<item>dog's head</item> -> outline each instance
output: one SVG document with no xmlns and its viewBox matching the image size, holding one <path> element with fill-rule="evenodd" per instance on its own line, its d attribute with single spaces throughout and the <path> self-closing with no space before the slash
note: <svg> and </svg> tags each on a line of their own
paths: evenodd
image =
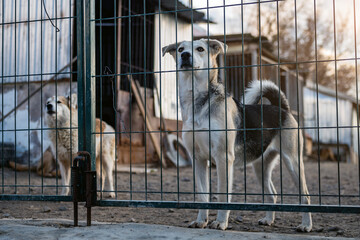
<svg viewBox="0 0 360 240">
<path fill-rule="evenodd" d="M 70 121 L 70 117 L 78 115 L 77 114 L 77 95 L 75 94 L 70 95 L 72 96 L 53 96 L 47 99 L 45 107 L 46 109 L 46 114 L 48 119 L 56 119 L 59 121 L 57 122 L 66 121 Z"/>
<path fill-rule="evenodd" d="M 216 58 L 218 54 L 223 53 L 227 50 L 227 45 L 217 40 L 211 39 L 202 39 L 194 41 L 184 41 L 168 45 L 162 48 L 163 57 L 166 53 L 170 53 L 174 58 L 178 66 L 178 69 L 192 69 L 190 68 L 199 69 L 205 69 L 213 66 L 216 62 Z"/>
</svg>

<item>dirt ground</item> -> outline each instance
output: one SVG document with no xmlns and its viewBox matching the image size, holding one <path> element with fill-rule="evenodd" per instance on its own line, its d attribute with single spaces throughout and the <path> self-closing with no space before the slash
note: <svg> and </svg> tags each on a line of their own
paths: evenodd
<svg viewBox="0 0 360 240">
<path fill-rule="evenodd" d="M 146 173 L 117 173 L 116 183 L 117 199 L 138 200 L 159 200 L 172 201 L 176 200 L 185 201 L 194 201 L 193 169 L 189 168 L 171 169 L 156 169 Z M 317 162 L 305 161 L 307 183 L 311 195 L 316 195 L 311 198 L 313 204 L 319 204 L 319 192 L 323 195 L 321 199 L 321 204 L 339 204 L 339 191 L 341 196 L 340 200 L 342 205 L 360 205 L 359 184 L 359 165 L 341 163 L 339 172 L 337 162 L 321 162 L 320 171 Z M 185 227 L 197 217 L 197 210 L 185 209 L 122 208 L 105 207 L 93 207 L 92 219 L 101 222 L 133 222 L 159 224 Z M 40 202 L 0 201 L 0 218 L 20 218 L 47 219 L 52 218 L 73 219 L 73 208 L 71 202 Z M 256 222 L 264 216 L 264 212 L 246 211 L 232 211 L 230 216 L 229 227 L 232 231 L 268 232 L 289 233 L 296 233 L 296 227 L 301 221 L 301 213 L 277 212 L 275 223 L 271 226 L 261 226 Z M 5 168 L 0 170 L 0 190 L 5 194 L 26 194 L 36 195 L 40 194 L 51 195 L 56 194 L 56 184 L 61 185 L 61 179 L 47 178 L 42 179 L 34 173 L 22 172 L 16 172 L 16 179 L 14 170 Z M 360 214 L 333 214 L 313 213 L 313 230 L 310 235 L 353 237 L 360 237 Z M 257 182 L 250 166 L 246 170 L 236 169 L 235 176 L 234 193 L 238 194 L 233 197 L 233 202 L 245 202 L 244 194 L 246 189 L 246 201 L 253 203 L 262 203 L 261 186 Z M 298 203 L 298 197 L 285 195 L 298 193 L 286 169 L 282 169 L 282 179 L 279 165 L 273 172 L 273 182 L 279 194 L 283 193 L 283 203 Z M 213 166 L 211 177 L 212 181 L 212 193 L 216 192 L 216 172 Z M 86 209 L 79 208 L 79 220 L 86 220 Z M 216 210 L 210 210 L 210 221 L 215 220 L 216 216 Z M 213 193 L 212 198 L 215 202 L 217 197 Z M 59 194 L 62 188 L 57 188 Z M 17 187 L 12 187 L 16 183 Z"/>
</svg>

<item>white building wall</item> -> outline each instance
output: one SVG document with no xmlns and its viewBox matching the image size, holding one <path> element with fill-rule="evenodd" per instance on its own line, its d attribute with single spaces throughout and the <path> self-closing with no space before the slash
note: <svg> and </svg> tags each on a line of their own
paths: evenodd
<svg viewBox="0 0 360 240">
<path fill-rule="evenodd" d="M 45 5 L 50 18 L 64 18 L 52 22 L 59 28 L 59 32 L 54 28 L 45 13 L 41 0 L 31 1 L 16 0 L 10 1 L 0 1 L 0 22 L 4 25 L 0 25 L 0 116 L 2 117 L 16 107 L 19 103 L 40 86 L 40 81 L 45 82 L 53 77 L 55 73 L 72 61 L 73 34 L 74 30 L 73 22 L 73 18 L 75 0 L 58 1 L 52 0 L 45 0 Z M 26 103 L 0 123 L 1 136 L 0 142 L 16 144 L 16 153 L 18 157 L 29 155 L 31 163 L 37 161 L 41 155 L 41 142 L 43 142 L 43 151 L 49 146 L 46 131 L 36 130 L 46 126 L 41 121 L 41 109 L 43 109 L 46 98 L 56 94 L 63 95 L 69 91 L 70 83 L 57 82 L 56 86 L 52 83 L 43 89 L 43 97 L 40 96 L 40 92 L 30 99 L 30 107 Z M 70 68 L 66 68 L 58 77 L 59 79 L 70 78 Z M 77 87 L 74 83 L 72 88 Z"/>
<path fill-rule="evenodd" d="M 356 108 L 354 108 L 352 112 L 352 125 L 356 127 L 353 127 L 352 130 L 352 145 L 354 152 L 358 154 L 359 152 L 359 146 L 360 130 L 358 125 L 358 121 Z"/>
<path fill-rule="evenodd" d="M 53 75 L 51 75 L 71 62 L 72 55 L 71 48 L 73 44 L 73 20 L 67 18 L 73 16 L 74 6 L 74 0 L 68 1 L 61 1 L 49 0 L 45 1 L 45 5 L 50 18 L 66 18 L 52 21 L 59 28 L 59 32 L 52 26 L 45 13 L 41 0 L 33 1 L 13 0 L 15 1 L 0 1 L 0 19 L 4 19 L 5 25 L 0 27 L 0 76 L 4 81 L 4 83 L 34 81 L 40 80 L 42 76 L 35 76 L 29 77 L 23 75 L 44 74 L 49 74 L 43 76 L 42 80 L 50 79 Z M 60 77 L 69 77 L 69 74 L 65 74 Z M 64 71 L 69 72 L 70 68 Z"/>
<path fill-rule="evenodd" d="M 162 57 L 161 50 L 166 45 L 185 40 L 191 40 L 191 25 L 179 19 L 178 19 L 176 25 L 175 16 L 170 14 L 155 14 L 155 30 L 154 63 L 154 71 L 159 72 L 161 68 L 161 74 L 154 74 L 155 78 L 155 82 L 161 93 L 161 103 L 162 113 L 164 118 L 176 120 L 178 115 L 178 119 L 181 120 L 180 102 L 177 101 L 176 84 L 176 64 L 172 56 L 169 53 Z M 155 113 L 157 117 L 160 117 L 160 104 L 157 98 L 156 92 L 154 92 L 155 106 Z M 173 71 L 171 72 L 162 72 L 164 71 Z M 160 26 L 158 25 L 160 20 Z"/>
<path fill-rule="evenodd" d="M 317 142 L 318 136 L 317 125 L 317 108 L 319 112 L 319 127 L 322 127 L 319 132 L 319 141 L 322 143 L 329 143 L 336 144 L 338 138 L 340 144 L 346 144 L 353 147 L 353 137 L 352 139 L 353 131 L 352 126 L 356 126 L 354 122 L 352 102 L 338 98 L 338 108 L 336 104 L 336 98 L 318 92 L 318 102 L 316 91 L 310 89 L 304 86 L 304 113 L 305 127 L 312 128 L 315 129 L 306 129 L 305 132 L 310 135 L 313 140 Z M 337 125 L 339 128 L 337 131 Z"/>
</svg>

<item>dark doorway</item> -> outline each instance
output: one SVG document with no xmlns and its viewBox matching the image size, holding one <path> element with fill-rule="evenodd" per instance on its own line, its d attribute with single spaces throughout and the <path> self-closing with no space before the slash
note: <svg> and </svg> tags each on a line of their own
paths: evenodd
<svg viewBox="0 0 360 240">
<path fill-rule="evenodd" d="M 134 74 L 133 78 L 140 81 L 141 86 L 145 86 L 149 88 L 153 88 L 153 64 L 154 52 L 153 48 L 154 44 L 154 14 L 144 16 L 144 2 L 135 0 L 125 1 L 118 0 L 114 1 L 96 0 L 96 19 L 103 19 L 96 21 L 96 113 L 96 117 L 101 118 L 115 128 L 115 96 L 117 87 L 123 90 L 129 91 L 129 83 L 126 75 L 130 73 Z M 115 77 L 103 76 L 111 73 L 116 73 L 121 74 L 120 86 L 115 86 Z M 153 5 L 149 4 L 145 1 L 146 8 L 145 13 L 153 12 Z M 120 71 L 116 70 L 116 63 L 120 60 Z M 121 35 L 117 34 L 118 29 L 118 24 L 121 24 Z M 117 45 L 120 41 L 122 49 L 118 52 Z M 119 5 L 117 4 L 121 4 L 121 14 L 118 13 Z M 120 58 L 116 54 L 120 52 Z"/>
<path fill-rule="evenodd" d="M 122 9 L 121 34 L 122 37 L 121 42 L 121 72 L 125 74 L 129 73 L 134 74 L 133 79 L 138 80 L 141 86 L 145 86 L 148 88 L 153 88 L 154 78 L 152 73 L 154 64 L 153 65 L 154 57 L 154 14 L 144 15 L 145 13 L 154 13 L 154 4 L 150 1 L 145 1 L 145 8 L 144 5 L 144 1 L 130 0 L 132 1 L 123 1 Z M 126 75 L 121 77 L 121 90 L 129 90 L 129 83 Z"/>
</svg>

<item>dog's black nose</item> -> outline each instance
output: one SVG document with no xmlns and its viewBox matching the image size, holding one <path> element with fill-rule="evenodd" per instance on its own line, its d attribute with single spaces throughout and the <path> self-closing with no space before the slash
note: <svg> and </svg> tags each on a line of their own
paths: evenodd
<svg viewBox="0 0 360 240">
<path fill-rule="evenodd" d="M 50 111 L 52 110 L 52 104 L 48 103 L 46 105 L 47 110 Z"/>
<path fill-rule="evenodd" d="M 189 52 L 183 52 L 181 55 L 181 59 L 186 60 L 184 59 L 189 59 L 191 55 Z"/>
</svg>

